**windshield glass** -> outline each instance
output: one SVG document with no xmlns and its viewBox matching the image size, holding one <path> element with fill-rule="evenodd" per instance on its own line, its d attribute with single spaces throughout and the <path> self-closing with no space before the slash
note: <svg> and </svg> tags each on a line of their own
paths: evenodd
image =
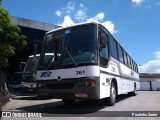
<svg viewBox="0 0 160 120">
<path fill-rule="evenodd" d="M 37 67 L 37 63 L 39 59 L 39 56 L 35 56 L 37 57 L 29 57 L 26 62 L 26 64 L 24 68 L 24 70 L 22 76 L 22 81 L 25 82 L 29 81 L 33 81 L 33 75 L 36 71 Z M 44 64 L 48 64 L 47 63 L 49 60 L 51 61 L 54 61 L 54 54 L 52 53 L 47 53 L 46 55 L 45 53 L 44 60 Z"/>
<path fill-rule="evenodd" d="M 24 70 L 22 76 L 22 81 L 31 81 L 29 80 L 33 78 L 31 78 L 34 70 L 37 59 L 36 61 L 36 57 L 29 57 L 26 62 L 26 64 L 24 68 Z"/>
<path fill-rule="evenodd" d="M 40 61 L 40 66 L 47 67 L 54 67 L 70 65 L 74 65 L 74 66 L 82 64 L 92 64 L 97 62 L 96 43 L 97 43 L 96 38 L 96 25 L 92 24 L 88 25 L 79 26 L 75 27 L 61 30 L 53 32 L 47 35 L 46 36 L 43 42 L 43 46 Z M 49 60 L 47 64 L 45 63 L 44 62 L 44 55 L 47 53 L 54 53 L 54 61 Z"/>
<path fill-rule="evenodd" d="M 29 60 L 26 61 L 25 69 L 24 67 L 24 72 L 31 73 L 33 70 L 36 62 L 36 58 L 35 57 L 31 57 L 27 59 Z"/>
</svg>

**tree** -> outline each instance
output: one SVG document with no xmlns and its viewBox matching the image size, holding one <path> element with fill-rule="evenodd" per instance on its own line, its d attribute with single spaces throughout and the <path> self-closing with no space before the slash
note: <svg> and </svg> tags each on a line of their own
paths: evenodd
<svg viewBox="0 0 160 120">
<path fill-rule="evenodd" d="M 26 46 L 27 44 L 26 39 L 25 41 L 25 36 L 21 34 L 21 29 L 16 25 L 11 23 L 11 19 L 8 12 L 2 8 L 1 9 L 1 4 L 2 0 L 0 0 L 0 67 L 7 67 L 9 65 L 8 60 L 8 58 L 14 55 L 16 49 L 20 49 Z"/>
</svg>

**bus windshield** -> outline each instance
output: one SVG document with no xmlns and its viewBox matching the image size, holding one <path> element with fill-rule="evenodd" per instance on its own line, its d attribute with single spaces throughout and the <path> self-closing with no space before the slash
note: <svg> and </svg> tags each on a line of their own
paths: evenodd
<svg viewBox="0 0 160 120">
<path fill-rule="evenodd" d="M 26 62 L 26 64 L 24 68 L 24 70 L 22 76 L 22 80 L 23 82 L 32 81 L 32 75 L 36 66 L 36 64 L 37 58 L 35 57 L 29 57 Z"/>
<path fill-rule="evenodd" d="M 88 24 L 90 25 L 86 25 L 74 27 L 53 32 L 46 35 L 44 40 L 43 43 L 42 51 L 40 61 L 40 66 L 47 67 L 60 67 L 68 65 L 70 66 L 74 66 L 82 64 L 93 64 L 97 63 L 97 57 L 96 46 L 97 42 L 96 37 L 96 25 L 92 24 Z M 54 61 L 49 60 L 47 63 L 43 63 L 44 59 L 46 53 L 54 53 Z"/>
<path fill-rule="evenodd" d="M 32 56 L 30 56 L 27 60 L 23 71 L 22 78 L 22 82 L 30 82 L 34 81 L 35 78 L 33 78 L 33 74 L 37 73 L 36 72 L 37 67 L 37 63 L 39 59 L 39 55 L 37 53 L 36 57 Z M 54 54 L 52 53 L 46 53 L 44 57 L 44 64 L 47 64 L 48 61 L 54 61 Z"/>
</svg>

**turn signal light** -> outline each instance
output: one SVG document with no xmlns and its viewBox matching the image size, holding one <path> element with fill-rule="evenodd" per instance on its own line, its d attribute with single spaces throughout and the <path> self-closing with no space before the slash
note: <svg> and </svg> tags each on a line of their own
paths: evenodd
<svg viewBox="0 0 160 120">
<path fill-rule="evenodd" d="M 94 80 L 90 81 L 90 86 L 96 86 L 96 82 L 97 81 Z"/>
</svg>

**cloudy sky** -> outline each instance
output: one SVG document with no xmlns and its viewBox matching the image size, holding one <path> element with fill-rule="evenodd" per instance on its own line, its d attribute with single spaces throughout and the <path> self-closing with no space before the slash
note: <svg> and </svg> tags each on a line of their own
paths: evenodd
<svg viewBox="0 0 160 120">
<path fill-rule="evenodd" d="M 139 72 L 160 73 L 160 13 L 159 15 L 160 7 L 160 0 L 3 0 L 2 7 L 9 11 L 10 15 L 13 16 L 29 19 L 37 21 L 65 26 L 69 26 L 77 23 L 91 21 L 97 21 L 103 24 L 115 37 L 118 41 L 126 50 L 130 55 L 139 65 Z"/>
</svg>

